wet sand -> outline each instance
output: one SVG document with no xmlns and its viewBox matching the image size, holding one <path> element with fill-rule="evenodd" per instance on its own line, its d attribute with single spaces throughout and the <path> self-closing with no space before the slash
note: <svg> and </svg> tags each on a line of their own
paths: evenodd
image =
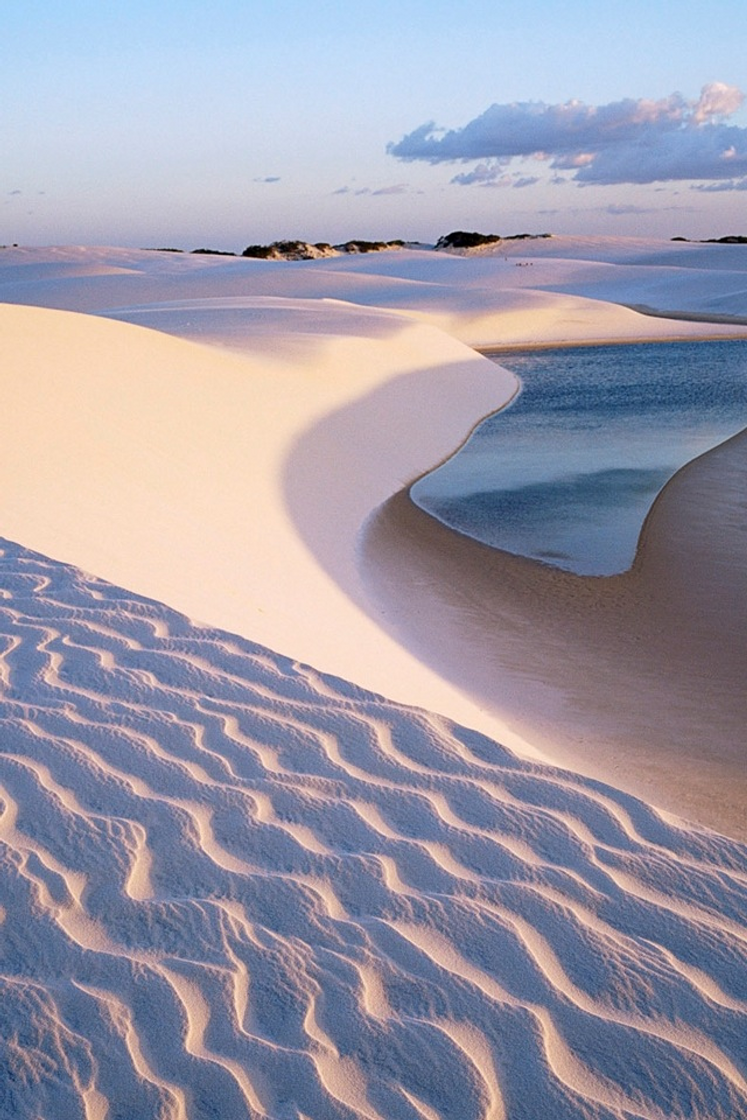
<svg viewBox="0 0 747 1120">
<path fill-rule="evenodd" d="M 739 838 L 747 837 L 744 806 L 747 801 L 747 562 L 747 433 L 742 433 L 683 468 L 660 494 L 645 524 L 633 569 L 616 577 L 580 577 L 488 547 L 447 528 L 414 505 L 405 488 L 379 509 L 369 522 L 363 544 L 366 579 L 374 595 L 386 606 L 391 630 L 436 669 L 506 721 L 554 760 L 640 795 L 656 805 Z"/>
</svg>

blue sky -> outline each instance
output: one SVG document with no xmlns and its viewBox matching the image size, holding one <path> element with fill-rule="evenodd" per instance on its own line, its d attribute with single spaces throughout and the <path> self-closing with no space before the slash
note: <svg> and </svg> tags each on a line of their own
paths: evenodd
<svg viewBox="0 0 747 1120">
<path fill-rule="evenodd" d="M 741 97 L 747 19 L 742 0 L 591 2 L 584 0 L 450 0 L 213 0 L 5 0 L 3 7 L 3 65 L 0 69 L 0 243 L 162 245 L 240 250 L 249 243 L 285 237 L 338 241 L 357 236 L 430 240 L 456 227 L 508 234 L 525 231 L 704 237 L 747 232 L 747 107 Z"/>
</svg>

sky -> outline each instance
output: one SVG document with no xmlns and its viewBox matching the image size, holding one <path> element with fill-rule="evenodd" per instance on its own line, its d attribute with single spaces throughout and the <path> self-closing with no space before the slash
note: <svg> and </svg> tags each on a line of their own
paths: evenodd
<svg viewBox="0 0 747 1120">
<path fill-rule="evenodd" d="M 456 228 L 508 235 L 525 232 L 704 238 L 747 232 L 747 69 L 744 64 L 747 18 L 743 0 L 614 0 L 395 0 L 68 0 L 3 0 L 3 59 L 0 74 L 0 244 L 85 244 L 242 250 L 246 245 L 287 238 L 337 243 L 354 237 L 432 241 Z"/>
</svg>

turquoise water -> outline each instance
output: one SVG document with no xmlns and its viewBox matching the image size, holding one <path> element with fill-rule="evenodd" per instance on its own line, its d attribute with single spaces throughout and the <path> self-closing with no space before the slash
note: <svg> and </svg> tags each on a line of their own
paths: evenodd
<svg viewBox="0 0 747 1120">
<path fill-rule="evenodd" d="M 458 531 L 515 554 L 527 556 L 582 575 L 611 575 L 630 568 L 642 524 L 658 492 L 680 467 L 747 426 L 747 341 L 731 341 L 637 344 L 489 354 L 521 378 L 523 390 L 507 408 L 485 420 L 450 460 L 417 482 L 411 492 L 417 504 Z"/>
</svg>

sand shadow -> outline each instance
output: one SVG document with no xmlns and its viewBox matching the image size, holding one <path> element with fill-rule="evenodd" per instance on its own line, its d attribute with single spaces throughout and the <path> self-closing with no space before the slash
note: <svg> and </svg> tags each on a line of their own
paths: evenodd
<svg viewBox="0 0 747 1120">
<path fill-rule="evenodd" d="M 681 470 L 659 496 L 646 521 L 633 570 L 615 577 L 581 577 L 480 544 L 447 528 L 414 505 L 407 492 L 413 473 L 393 485 L 380 465 L 429 424 L 423 402 L 438 401 L 433 369 L 398 378 L 321 421 L 299 439 L 285 467 L 285 497 L 298 532 L 323 568 L 361 609 L 423 662 L 501 718 L 555 760 L 625 788 L 665 808 L 739 836 L 745 836 L 744 807 L 747 797 L 747 754 L 743 735 L 747 720 L 747 572 L 746 568 L 747 434 L 742 433 Z"/>
</svg>

